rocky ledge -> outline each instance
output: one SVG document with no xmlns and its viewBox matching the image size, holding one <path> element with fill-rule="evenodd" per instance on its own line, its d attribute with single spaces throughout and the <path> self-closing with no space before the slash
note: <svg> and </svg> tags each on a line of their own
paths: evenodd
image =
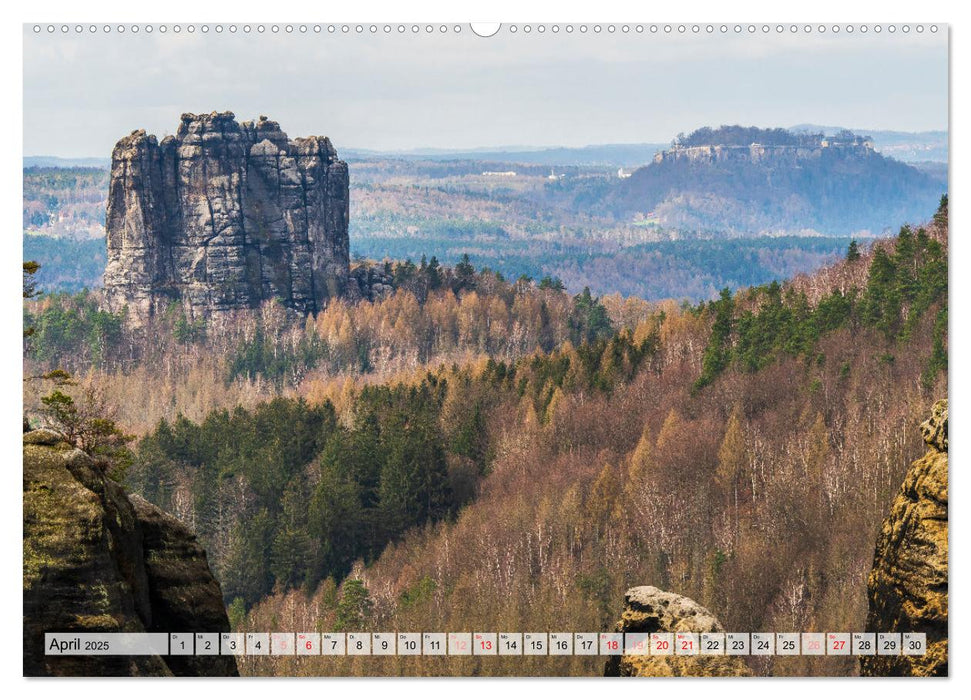
<svg viewBox="0 0 971 700">
<path fill-rule="evenodd" d="M 44 656 L 45 632 L 224 632 L 230 629 L 219 584 L 211 574 L 205 552 L 185 525 L 138 497 L 127 495 L 121 486 L 106 476 L 103 467 L 84 452 L 69 445 L 59 433 L 43 429 L 23 434 L 23 622 L 24 674 L 30 676 L 239 675 L 233 656 Z"/>
<path fill-rule="evenodd" d="M 638 586 L 626 591 L 623 613 L 615 628 L 619 632 L 696 632 L 724 632 L 724 628 L 712 613 L 692 599 L 651 586 Z M 606 664 L 605 676 L 749 676 L 752 672 L 739 656 L 673 656 L 622 655 L 610 657 Z"/>
<path fill-rule="evenodd" d="M 924 456 L 913 462 L 883 524 L 876 546 L 873 567 L 867 581 L 869 603 L 866 630 L 874 632 L 924 632 L 927 636 L 927 653 L 922 656 L 861 656 L 861 676 L 946 676 L 948 672 L 948 413 L 947 400 L 936 403 L 928 420 L 920 425 L 927 451 Z"/>
</svg>

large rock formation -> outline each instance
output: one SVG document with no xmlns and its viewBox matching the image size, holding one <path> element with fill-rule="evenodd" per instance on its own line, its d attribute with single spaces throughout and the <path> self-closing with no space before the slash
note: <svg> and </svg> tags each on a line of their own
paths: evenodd
<svg viewBox="0 0 971 700">
<path fill-rule="evenodd" d="M 873 568 L 868 578 L 869 606 L 866 629 L 875 632 L 924 632 L 927 636 L 927 653 L 922 656 L 861 656 L 861 674 L 871 676 L 946 676 L 948 667 L 948 412 L 946 400 L 935 403 L 931 417 L 920 426 L 928 452 L 912 464 L 884 522 L 876 547 Z"/>
<path fill-rule="evenodd" d="M 279 299 L 286 306 L 303 313 L 320 311 L 330 298 L 346 293 L 348 278 L 348 169 L 326 137 L 314 136 L 289 140 L 277 123 L 261 116 L 258 121 L 237 123 L 231 111 L 206 115 L 184 114 L 176 134 L 161 141 L 139 129 L 119 141 L 113 151 L 106 220 L 108 260 L 104 276 L 106 302 L 113 311 L 127 305 L 134 319 L 143 319 L 174 301 L 181 301 L 190 315 L 259 305 L 264 299 Z"/>
<path fill-rule="evenodd" d="M 650 586 L 638 586 L 626 591 L 624 608 L 621 618 L 614 629 L 619 632 L 696 632 L 724 632 L 724 628 L 710 611 L 691 599 Z M 609 657 L 605 667 L 605 676 L 751 676 L 751 671 L 741 658 L 736 656 L 673 656 L 625 655 Z"/>
<path fill-rule="evenodd" d="M 58 433 L 46 429 L 24 433 L 23 464 L 23 638 L 25 675 L 75 675 L 98 676 L 139 675 L 238 675 L 234 656 L 45 656 L 44 632 L 224 632 L 230 629 L 219 585 L 210 572 L 205 553 L 191 533 L 178 521 L 136 496 L 127 496 L 121 486 L 105 476 L 103 468 L 82 451 L 71 447 Z"/>
</svg>

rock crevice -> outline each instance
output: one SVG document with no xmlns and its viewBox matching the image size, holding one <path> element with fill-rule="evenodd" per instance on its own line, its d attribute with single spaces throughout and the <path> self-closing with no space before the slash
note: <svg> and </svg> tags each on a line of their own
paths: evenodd
<svg viewBox="0 0 971 700">
<path fill-rule="evenodd" d="M 211 573 L 204 550 L 184 525 L 139 497 L 127 495 L 121 485 L 106 477 L 102 468 L 83 451 L 71 447 L 58 432 L 40 429 L 23 434 L 23 622 L 24 674 L 29 676 L 238 675 L 233 656 L 47 656 L 44 652 L 44 635 L 48 632 L 227 632 L 230 628 L 219 585 Z"/>
<path fill-rule="evenodd" d="M 867 581 L 868 601 L 867 632 L 924 632 L 927 636 L 927 653 L 920 656 L 861 656 L 861 674 L 871 676 L 947 676 L 948 667 L 948 410 L 946 401 L 938 401 L 933 408 L 931 417 L 921 424 L 921 431 L 927 450 L 924 456 L 913 462 L 884 522 L 876 546 L 873 566 Z"/>
<path fill-rule="evenodd" d="M 348 170 L 327 137 L 315 136 L 290 140 L 277 123 L 261 116 L 258 121 L 237 122 L 232 112 L 183 115 L 176 134 L 160 140 L 140 129 L 121 139 L 114 147 L 106 217 L 108 260 L 104 276 L 106 303 L 115 312 L 127 306 L 134 320 L 143 320 L 179 301 L 190 316 L 256 306 L 272 298 L 301 313 L 315 313 L 324 308 L 330 299 L 348 293 L 349 259 L 348 223 L 349 189 Z"/>
</svg>

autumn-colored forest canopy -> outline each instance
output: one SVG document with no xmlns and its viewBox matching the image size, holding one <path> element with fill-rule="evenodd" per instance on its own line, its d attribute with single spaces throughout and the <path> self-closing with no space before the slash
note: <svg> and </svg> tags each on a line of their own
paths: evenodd
<svg viewBox="0 0 971 700">
<path fill-rule="evenodd" d="M 275 304 L 212 324 L 186 318 L 174 307 L 147 330 L 131 330 L 120 317 L 99 311 L 95 294 L 45 296 L 25 303 L 25 321 L 36 329 L 25 350 L 28 376 L 63 367 L 95 391 L 125 429 L 139 435 L 125 479 L 129 487 L 189 523 L 200 534 L 238 630 L 599 631 L 613 626 L 626 587 L 648 583 L 692 597 L 715 612 L 729 630 L 847 630 L 862 628 L 866 610 L 865 582 L 879 525 L 910 461 L 923 451 L 917 425 L 931 404 L 947 392 L 947 198 L 931 221 L 864 249 L 853 245 L 839 264 L 786 282 L 737 291 L 697 306 L 565 293 L 555 280 L 509 282 L 492 272 L 425 264 L 396 270 L 396 293 L 376 303 L 335 303 L 315 318 L 294 319 Z M 240 658 L 243 673 L 303 674 L 366 673 L 596 674 L 603 671 L 596 657 L 496 658 L 375 657 L 266 659 Z M 766 657 L 751 661 L 760 674 L 851 674 L 856 666 L 850 657 Z M 27 411 L 40 416 L 43 380 L 25 387 Z"/>
</svg>

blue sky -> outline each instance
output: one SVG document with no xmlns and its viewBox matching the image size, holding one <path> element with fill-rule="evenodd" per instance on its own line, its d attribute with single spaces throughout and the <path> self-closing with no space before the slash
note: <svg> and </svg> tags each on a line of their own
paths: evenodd
<svg viewBox="0 0 971 700">
<path fill-rule="evenodd" d="M 738 123 L 768 127 L 810 123 L 911 131 L 948 128 L 948 53 L 946 25 L 936 33 L 789 33 L 746 33 L 621 33 L 611 33 L 501 33 L 489 39 L 475 37 L 465 25 L 461 33 L 378 34 L 278 33 L 126 33 L 38 34 L 24 27 L 24 154 L 71 157 L 108 156 L 117 139 L 139 127 L 161 136 L 175 130 L 181 113 L 231 110 L 242 120 L 264 114 L 278 121 L 290 135 L 327 134 L 337 146 L 389 150 L 423 147 L 456 148 L 662 142 L 700 126 Z"/>
</svg>

